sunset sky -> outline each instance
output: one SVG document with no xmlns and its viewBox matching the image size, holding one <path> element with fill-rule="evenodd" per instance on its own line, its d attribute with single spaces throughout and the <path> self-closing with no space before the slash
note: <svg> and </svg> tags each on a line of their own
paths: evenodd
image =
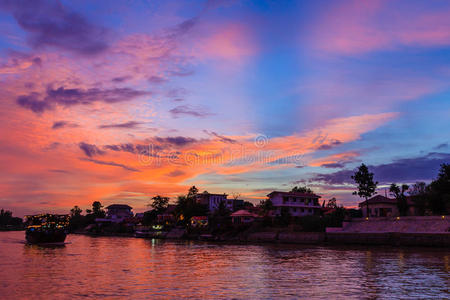
<svg viewBox="0 0 450 300">
<path fill-rule="evenodd" d="M 95 199 L 105 204 L 128 203 L 137 212 L 144 211 L 152 196 L 159 194 L 175 198 L 193 185 L 210 192 L 240 193 L 241 198 L 257 203 L 271 190 L 288 190 L 295 185 L 307 185 L 325 199 L 336 197 L 341 205 L 355 206 L 360 199 L 350 194 L 354 189 L 350 175 L 361 162 L 366 163 L 380 183 L 380 194 L 389 183 L 412 183 L 436 178 L 440 163 L 450 162 L 450 1 L 163 1 L 34 1 L 0 1 L 0 207 L 11 210 L 17 215 L 45 211 L 66 212 L 76 204 L 87 209 Z"/>
</svg>

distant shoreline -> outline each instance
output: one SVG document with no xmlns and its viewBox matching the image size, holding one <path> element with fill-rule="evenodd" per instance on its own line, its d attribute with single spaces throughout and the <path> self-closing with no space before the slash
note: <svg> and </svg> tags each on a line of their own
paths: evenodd
<svg viewBox="0 0 450 300">
<path fill-rule="evenodd" d="M 25 228 L 0 228 L 0 232 L 15 231 L 25 231 Z"/>
<path fill-rule="evenodd" d="M 201 235 L 193 236 L 185 236 L 177 238 L 159 237 L 135 237 L 134 234 L 128 233 L 113 234 L 77 232 L 71 234 L 78 234 L 87 235 L 93 237 L 130 237 L 147 239 L 178 240 L 210 242 L 222 244 L 282 244 L 315 245 L 329 246 L 338 245 L 367 245 L 392 246 L 396 247 L 400 246 L 411 247 L 432 247 L 437 248 L 446 247 L 450 247 L 450 233 L 397 233 L 393 232 L 379 233 L 344 233 L 336 232 L 332 233 L 320 232 L 296 232 L 280 229 L 281 230 L 253 232 L 247 235 L 228 238 L 218 236 L 214 236 L 208 239 L 202 239 Z"/>
</svg>

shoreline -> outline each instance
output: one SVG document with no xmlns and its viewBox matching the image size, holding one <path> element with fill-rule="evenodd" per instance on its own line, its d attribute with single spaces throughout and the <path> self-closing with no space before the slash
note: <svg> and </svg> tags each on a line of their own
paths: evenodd
<svg viewBox="0 0 450 300">
<path fill-rule="evenodd" d="M 335 232 L 331 233 L 321 232 L 292 232 L 280 230 L 278 231 L 265 231 L 255 232 L 245 235 L 228 238 L 217 236 L 212 236 L 208 239 L 202 239 L 201 235 L 176 237 L 155 236 L 151 237 L 136 237 L 133 233 L 112 234 L 114 233 L 100 234 L 96 233 L 76 232 L 69 234 L 78 234 L 87 235 L 93 237 L 128 237 L 148 239 L 178 240 L 208 242 L 220 244 L 264 244 L 309 245 L 332 246 L 355 245 L 387 246 L 400 247 L 414 247 L 443 248 L 450 247 L 450 233 L 400 233 L 396 232 L 374 233 L 349 233 Z"/>
</svg>

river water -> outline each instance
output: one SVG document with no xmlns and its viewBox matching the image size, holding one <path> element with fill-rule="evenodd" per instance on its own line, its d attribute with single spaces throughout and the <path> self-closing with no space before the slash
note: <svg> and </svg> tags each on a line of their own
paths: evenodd
<svg viewBox="0 0 450 300">
<path fill-rule="evenodd" d="M 0 299 L 162 299 L 199 298 L 217 299 L 228 298 L 241 299 L 301 298 L 308 299 L 425 299 L 450 299 L 450 249 L 373 247 L 333 247 L 286 245 L 228 245 L 183 241 L 171 241 L 113 237 L 91 237 L 80 235 L 69 235 L 67 239 L 68 244 L 62 247 L 39 247 L 24 244 L 24 232 L 0 232 Z"/>
</svg>

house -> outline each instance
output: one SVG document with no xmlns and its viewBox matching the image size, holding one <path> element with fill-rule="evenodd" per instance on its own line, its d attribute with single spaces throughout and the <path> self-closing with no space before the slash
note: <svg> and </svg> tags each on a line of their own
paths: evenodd
<svg viewBox="0 0 450 300">
<path fill-rule="evenodd" d="M 129 206 L 124 204 L 113 204 L 106 207 L 107 212 L 106 213 L 106 217 L 104 218 L 96 218 L 95 221 L 97 223 L 109 224 L 112 223 L 120 223 L 125 221 L 129 221 L 134 222 L 133 217 L 132 207 Z"/>
<path fill-rule="evenodd" d="M 283 208 L 287 209 L 290 215 L 294 217 L 298 217 L 312 215 L 320 215 L 321 209 L 321 205 L 319 204 L 319 200 L 320 196 L 312 193 L 286 192 L 274 191 L 267 195 L 271 201 L 274 207 L 275 211 L 275 215 L 280 215 Z"/>
<path fill-rule="evenodd" d="M 233 225 L 243 225 L 253 223 L 256 219 L 261 218 L 259 215 L 254 213 L 247 210 L 239 210 L 231 214 L 232 221 Z"/>
<path fill-rule="evenodd" d="M 158 223 L 170 223 L 175 222 L 175 211 L 177 206 L 174 204 L 169 204 L 165 210 L 161 213 L 157 215 L 157 219 Z"/>
<path fill-rule="evenodd" d="M 106 207 L 107 210 L 106 217 L 110 219 L 122 219 L 122 220 L 126 218 L 133 217 L 132 209 L 133 208 L 129 206 L 124 204 L 113 204 Z"/>
<path fill-rule="evenodd" d="M 198 203 L 205 205 L 208 209 L 210 213 L 218 209 L 221 202 L 224 202 L 225 206 L 228 210 L 233 211 L 234 205 L 234 200 L 232 199 L 227 199 L 228 194 L 212 194 L 205 191 L 205 192 L 196 195 L 196 199 Z"/>
<path fill-rule="evenodd" d="M 397 200 L 380 195 L 377 195 L 365 201 L 359 203 L 359 207 L 360 207 L 364 218 L 367 217 L 395 217 L 400 215 L 398 209 Z M 416 206 L 414 202 L 411 197 L 407 197 L 407 201 L 408 207 L 407 215 L 412 216 L 416 215 Z M 369 210 L 369 215 L 367 215 L 367 207 Z"/>
</svg>

